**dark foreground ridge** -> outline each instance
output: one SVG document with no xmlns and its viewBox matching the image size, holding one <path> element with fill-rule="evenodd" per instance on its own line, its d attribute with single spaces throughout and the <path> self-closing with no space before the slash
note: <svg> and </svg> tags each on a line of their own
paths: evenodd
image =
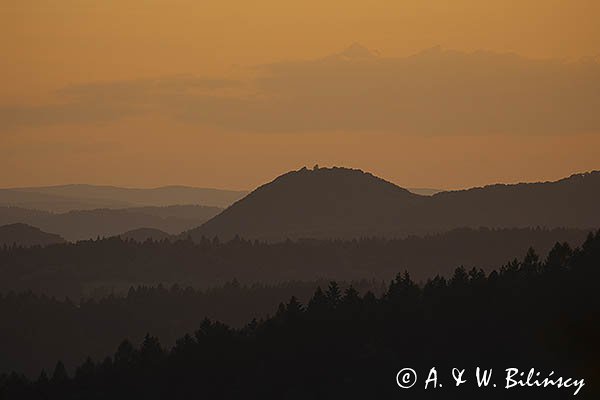
<svg viewBox="0 0 600 400">
<path fill-rule="evenodd" d="M 600 275 L 600 231 L 590 235 L 581 248 L 573 250 L 567 245 L 557 243 L 543 263 L 532 250 L 520 261 L 514 261 L 489 274 L 477 269 L 457 269 L 450 280 L 435 276 L 423 286 L 416 285 L 407 273 L 398 276 L 382 296 L 361 295 L 352 287 L 342 292 L 333 281 L 325 291 L 318 289 L 305 306 L 294 297 L 281 306 L 273 317 L 259 321 L 253 320 L 242 329 L 233 329 L 221 323 L 204 320 L 195 333 L 182 336 L 171 349 L 164 349 L 157 339 L 149 334 L 138 348 L 125 339 L 112 357 L 95 361 L 88 358 L 70 378 L 61 361 L 50 375 L 43 371 L 38 379 L 30 380 L 16 373 L 0 377 L 0 397 L 7 399 L 84 399 L 100 398 L 123 399 L 182 399 L 199 398 L 222 399 L 254 398 L 258 399 L 379 398 L 409 397 L 414 398 L 559 399 L 572 397 L 574 388 L 523 388 L 505 389 L 501 376 L 496 377 L 499 388 L 477 388 L 472 375 L 470 384 L 455 388 L 449 371 L 455 367 L 475 370 L 476 366 L 494 369 L 499 376 L 505 368 L 514 367 L 526 371 L 533 366 L 547 375 L 552 370 L 559 376 L 583 378 L 586 383 L 579 396 L 583 398 L 597 398 L 600 321 L 598 314 L 600 299 L 596 294 Z M 419 384 L 404 391 L 396 385 L 395 374 L 407 366 L 421 372 Z M 446 373 L 439 376 L 444 388 L 424 391 L 425 374 L 433 366 Z"/>
</svg>

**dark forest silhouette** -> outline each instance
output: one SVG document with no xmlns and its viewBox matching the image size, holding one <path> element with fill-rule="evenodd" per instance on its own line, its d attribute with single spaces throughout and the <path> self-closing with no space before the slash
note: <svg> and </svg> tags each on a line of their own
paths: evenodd
<svg viewBox="0 0 600 400">
<path fill-rule="evenodd" d="M 334 281 L 326 289 L 317 289 L 306 305 L 293 298 L 280 305 L 274 316 L 262 321 L 253 320 L 239 330 L 205 319 L 194 333 L 183 335 L 171 349 L 165 349 L 150 331 L 139 347 L 126 340 L 119 345 L 114 356 L 99 360 L 87 359 L 71 377 L 60 360 L 52 373 L 42 372 L 37 379 L 30 380 L 16 372 L 0 377 L 0 396 L 7 399 L 26 398 L 72 399 L 77 398 L 277 398 L 383 398 L 387 396 L 409 396 L 413 398 L 508 398 L 564 398 L 572 396 L 572 391 L 529 389 L 513 390 L 460 388 L 426 392 L 417 387 L 401 393 L 394 380 L 396 372 L 407 365 L 421 370 L 434 365 L 440 370 L 458 366 L 465 368 L 480 365 L 486 368 L 533 367 L 558 371 L 562 375 L 585 377 L 588 383 L 580 396 L 593 399 L 598 393 L 597 387 L 600 325 L 598 315 L 600 303 L 597 288 L 600 277 L 600 231 L 590 235 L 580 248 L 573 250 L 566 244 L 556 244 L 543 262 L 531 248 L 522 260 L 509 263 L 487 275 L 483 270 L 457 268 L 450 279 L 436 276 L 420 287 L 406 273 L 398 275 L 381 296 L 360 293 L 352 287 L 342 291 Z"/>
<path fill-rule="evenodd" d="M 572 229 L 481 229 L 460 229 L 436 235 L 398 239 L 367 238 L 351 240 L 290 240 L 274 243 L 251 241 L 238 238 L 224 242 L 216 238 L 202 238 L 196 243 L 190 240 L 137 242 L 123 240 L 118 237 L 30 248 L 7 246 L 0 248 L 0 292 L 31 290 L 35 292 L 78 299 L 105 288 L 107 292 L 114 290 L 126 291 L 130 285 L 161 283 L 168 286 L 175 283 L 185 286 L 208 287 L 222 284 L 235 278 L 242 283 L 274 283 L 295 280 L 313 281 L 319 279 L 355 280 L 376 278 L 390 280 L 400 270 L 408 269 L 415 280 L 420 281 L 437 274 L 448 275 L 458 266 L 483 268 L 487 271 L 500 266 L 515 255 L 524 253 L 531 244 L 543 255 L 557 242 L 567 242 L 573 247 L 581 245 L 588 231 Z"/>
<path fill-rule="evenodd" d="M 166 345 L 172 345 L 181 333 L 196 330 L 199 319 L 206 317 L 223 322 L 233 327 L 240 327 L 254 318 L 263 318 L 276 311 L 275 305 L 295 295 L 300 301 L 306 302 L 318 286 L 326 286 L 328 281 L 300 282 L 287 282 L 274 285 L 254 284 L 245 286 L 234 280 L 222 286 L 204 290 L 176 285 L 167 288 L 162 285 L 131 287 L 125 294 L 73 300 L 68 298 L 62 300 L 29 292 L 15 293 L 11 292 L 0 296 L 0 320 L 10 321 L 10 329 L 0 331 L 0 373 L 15 369 L 34 376 L 43 368 L 49 369 L 59 357 L 70 370 L 88 355 L 99 359 L 113 351 L 114 343 L 126 337 L 136 340 L 142 338 L 146 332 L 151 331 Z M 369 291 L 380 295 L 387 287 L 383 281 L 363 280 L 349 283 L 338 282 L 342 289 L 352 286 L 362 293 Z"/>
<path fill-rule="evenodd" d="M 26 225 L 13 225 L 0 249 L 0 318 L 11 326 L 0 333 L 0 399 L 179 398 L 384 398 L 388 396 L 486 398 L 564 398 L 564 391 L 485 392 L 464 388 L 460 392 L 400 392 L 393 377 L 400 368 L 475 368 L 536 367 L 586 379 L 585 396 L 598 394 L 593 384 L 598 376 L 599 299 L 596 294 L 600 260 L 600 232 L 590 234 L 588 228 L 600 225 L 596 210 L 600 197 L 600 172 L 574 175 L 556 182 L 491 186 L 422 197 L 360 170 L 318 167 L 290 172 L 263 186 L 197 228 L 172 237 L 173 227 L 196 226 L 221 210 L 197 206 L 141 207 L 119 210 L 72 211 L 62 214 L 15 208 L 0 208 L 5 218 L 25 218 L 68 231 L 71 239 L 98 233 L 97 238 L 70 243 Z M 61 187 L 60 191 L 86 188 Z M 548 254 L 543 262 L 537 254 Z"/>
</svg>

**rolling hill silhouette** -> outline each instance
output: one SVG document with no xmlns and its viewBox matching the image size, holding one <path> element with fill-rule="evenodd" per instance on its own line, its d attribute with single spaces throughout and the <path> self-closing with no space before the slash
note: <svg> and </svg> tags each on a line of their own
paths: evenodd
<svg viewBox="0 0 600 400">
<path fill-rule="evenodd" d="M 66 239 L 71 241 L 118 235 L 124 232 L 140 228 L 153 228 L 172 234 L 176 234 L 199 225 L 219 213 L 222 209 L 215 207 L 208 207 L 193 205 L 178 205 L 180 206 L 156 207 L 139 207 L 120 209 L 109 209 L 77 210 L 64 213 L 57 213 L 13 207 L 0 207 L 0 224 L 23 223 L 38 227 L 43 230 L 57 233 Z"/>
<path fill-rule="evenodd" d="M 421 197 L 371 174 L 358 170 L 334 167 L 309 170 L 305 168 L 287 173 L 260 187 L 198 228 L 185 233 L 197 240 L 204 235 L 228 238 L 238 235 L 248 238 L 271 239 L 284 239 L 288 237 L 333 237 L 353 235 L 364 236 L 378 234 L 379 227 L 388 226 L 390 217 L 397 214 L 403 209 L 412 208 L 417 205 Z"/>
<path fill-rule="evenodd" d="M 44 246 L 46 245 L 58 243 L 63 243 L 66 241 L 59 235 L 45 232 L 35 227 L 20 223 L 13 224 L 0 226 L 0 246 L 10 246 L 14 244 L 25 247 L 40 245 Z"/>
<path fill-rule="evenodd" d="M 600 224 L 600 215 L 597 211 L 597 205 L 600 201 L 600 170 L 577 174 L 553 182 L 521 183 L 512 185 L 498 184 L 458 191 L 441 192 L 431 196 L 432 206 L 427 208 L 431 218 L 443 223 L 443 227 L 450 228 L 460 224 L 464 226 L 511 227 L 541 226 L 554 227 L 597 228 Z"/>
<path fill-rule="evenodd" d="M 385 236 L 392 237 L 439 232 L 460 227 L 477 227 L 504 228 L 536 226 L 553 227 L 591 228 L 600 226 L 600 213 L 595 209 L 600 202 L 600 171 L 579 174 L 554 182 L 507 185 L 494 185 L 466 190 L 438 193 L 431 196 L 418 195 L 382 179 L 360 170 L 334 167 L 330 168 L 303 169 L 287 173 L 260 187 L 201 226 L 182 234 L 198 241 L 202 236 L 228 239 L 237 235 L 250 239 L 279 240 L 289 238 L 342 238 L 372 236 Z"/>
</svg>

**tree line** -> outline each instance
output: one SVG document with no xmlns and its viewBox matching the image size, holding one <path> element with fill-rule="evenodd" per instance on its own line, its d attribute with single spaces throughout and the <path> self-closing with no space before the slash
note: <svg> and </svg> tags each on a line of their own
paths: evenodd
<svg viewBox="0 0 600 400">
<path fill-rule="evenodd" d="M 221 322 L 204 319 L 194 332 L 180 337 L 172 347 L 164 347 L 150 331 L 138 346 L 127 340 L 122 341 L 113 356 L 95 360 L 88 359 L 69 375 L 60 360 L 52 372 L 42 371 L 37 379 L 29 379 L 16 372 L 0 377 L 0 396 L 7 399 L 17 398 L 64 399 L 123 398 L 204 398 L 217 399 L 250 398 L 294 399 L 307 398 L 385 398 L 393 396 L 409 396 L 413 398 L 540 398 L 549 399 L 571 397 L 570 392 L 525 388 L 511 392 L 492 388 L 476 389 L 472 386 L 453 388 L 447 376 L 444 390 L 426 392 L 416 386 L 408 392 L 401 392 L 395 381 L 395 373 L 405 366 L 421 371 L 434 365 L 441 370 L 479 366 L 487 368 L 530 367 L 557 371 L 558 375 L 586 377 L 587 385 L 580 396 L 591 399 L 597 396 L 600 320 L 598 291 L 600 256 L 600 231 L 589 235 L 581 247 L 573 249 L 567 243 L 557 243 L 543 260 L 530 248 L 521 260 L 516 259 L 489 273 L 479 269 L 458 268 L 449 279 L 436 275 L 421 285 L 415 283 L 408 272 L 398 274 L 381 295 L 368 292 L 362 294 L 352 286 L 343 289 L 335 282 L 316 290 L 308 302 L 300 302 L 295 296 L 280 304 L 274 316 L 261 320 L 251 320 L 241 328 L 232 328 Z"/>
<path fill-rule="evenodd" d="M 59 299 L 30 291 L 0 295 L 0 320 L 5 321 L 8 329 L 0 329 L 0 373 L 15 369 L 33 375 L 38 374 L 41 369 L 53 366 L 57 358 L 61 358 L 69 371 L 89 355 L 95 358 L 104 356 L 112 351 L 115 343 L 126 337 L 136 340 L 141 339 L 149 330 L 166 345 L 173 345 L 181 332 L 191 331 L 197 328 L 198 321 L 206 317 L 223 322 L 233 327 L 240 327 L 254 318 L 266 317 L 275 313 L 277 304 L 293 295 L 301 301 L 307 301 L 317 286 L 324 285 L 325 281 L 298 281 L 269 284 L 256 283 L 249 285 L 242 284 L 234 279 L 224 285 L 207 289 L 199 289 L 175 284 L 169 287 L 161 285 L 153 286 L 137 285 L 124 292 L 79 299 Z M 340 282 L 340 287 L 345 288 L 351 285 L 361 293 L 369 291 L 380 293 L 385 290 L 384 281 L 361 280 L 350 282 Z"/>
<path fill-rule="evenodd" d="M 546 254 L 555 242 L 568 242 L 573 248 L 584 241 L 588 231 L 573 229 L 548 229 L 534 228 L 512 229 L 482 229 L 459 229 L 443 233 L 421 237 L 413 236 L 399 239 L 363 238 L 352 240 L 289 240 L 277 243 L 269 243 L 236 238 L 225 243 L 216 238 L 203 238 L 196 243 L 190 240 L 137 242 L 116 237 L 31 248 L 8 246 L 0 249 L 0 292 L 32 290 L 36 293 L 77 298 L 100 292 L 104 287 L 104 295 L 116 290 L 126 291 L 130 285 L 169 285 L 176 284 L 203 288 L 221 285 L 235 278 L 243 284 L 256 282 L 271 283 L 290 281 L 313 281 L 317 279 L 348 281 L 373 278 L 391 280 L 399 270 L 408 269 L 415 281 L 419 282 L 436 275 L 449 276 L 457 266 L 482 268 L 487 272 L 499 267 L 517 254 L 522 254 L 532 245 L 542 254 Z"/>
</svg>

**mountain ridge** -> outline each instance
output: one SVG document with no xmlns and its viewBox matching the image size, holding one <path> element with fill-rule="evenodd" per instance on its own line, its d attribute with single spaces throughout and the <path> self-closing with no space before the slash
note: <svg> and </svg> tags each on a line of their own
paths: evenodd
<svg viewBox="0 0 600 400">
<path fill-rule="evenodd" d="M 197 240 L 201 237 L 217 236 L 227 239 L 237 235 L 252 239 L 278 240 L 289 238 L 316 237 L 342 238 L 368 236 L 401 236 L 434 233 L 462 227 L 479 227 L 508 228 L 530 226 L 588 228 L 600 227 L 600 217 L 595 217 L 594 204 L 600 201 L 600 170 L 574 174 L 556 181 L 510 184 L 496 184 L 455 191 L 445 191 L 428 196 L 416 194 L 384 179 L 362 170 L 337 167 L 304 169 L 290 171 L 259 187 L 202 225 L 181 234 Z"/>
<path fill-rule="evenodd" d="M 0 206 L 13 206 L 38 209 L 47 211 L 60 212 L 101 208 L 121 208 L 147 206 L 164 206 L 180 204 L 193 204 L 217 207 L 225 207 L 245 195 L 247 191 L 239 191 L 208 188 L 202 188 L 180 185 L 161 186 L 153 188 L 132 188 L 107 185 L 74 184 L 48 186 L 0 188 Z"/>
</svg>

